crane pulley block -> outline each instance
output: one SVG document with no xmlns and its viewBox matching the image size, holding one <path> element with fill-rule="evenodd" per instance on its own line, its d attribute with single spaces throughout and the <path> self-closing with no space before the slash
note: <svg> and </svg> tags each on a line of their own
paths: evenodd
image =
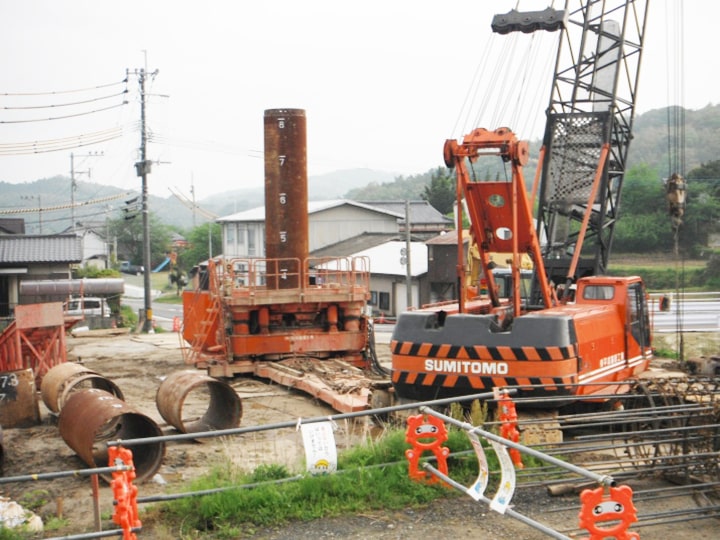
<svg viewBox="0 0 720 540">
<path fill-rule="evenodd" d="M 520 12 L 514 9 L 507 13 L 495 15 L 491 25 L 493 32 L 501 34 L 506 34 L 514 32 L 532 33 L 539 30 L 549 31 L 550 32 L 560 30 L 565 28 L 567 21 L 567 12 L 564 10 L 558 10 L 549 7 L 542 11 Z"/>
</svg>

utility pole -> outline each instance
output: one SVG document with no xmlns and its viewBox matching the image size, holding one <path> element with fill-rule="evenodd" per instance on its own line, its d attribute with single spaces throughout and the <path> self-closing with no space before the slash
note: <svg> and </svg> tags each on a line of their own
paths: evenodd
<svg viewBox="0 0 720 540">
<path fill-rule="evenodd" d="M 190 191 L 192 199 L 192 208 L 193 228 L 197 227 L 196 226 L 196 207 L 195 200 L 194 179 L 194 175 L 191 174 L 191 186 Z"/>
<path fill-rule="evenodd" d="M 143 68 L 135 71 L 134 75 L 137 75 L 140 88 L 141 118 L 141 128 L 140 161 L 135 163 L 136 173 L 142 180 L 141 196 L 142 200 L 143 251 L 144 283 L 144 307 L 145 319 L 143 327 L 144 332 L 153 332 L 152 316 L 151 281 L 150 282 L 151 260 L 150 231 L 148 201 L 148 186 L 147 177 L 151 170 L 152 162 L 147 159 L 146 102 L 145 84 L 147 75 L 146 69 Z M 155 77 L 157 70 L 148 75 Z"/>
<path fill-rule="evenodd" d="M 31 200 L 38 199 L 38 206 L 39 228 L 39 234 L 43 235 L 42 234 L 43 225 L 42 218 L 42 211 L 41 194 L 35 195 L 29 195 L 25 196 L 24 194 L 20 199 Z"/>
<path fill-rule="evenodd" d="M 409 200 L 405 200 L 405 234 L 406 253 L 405 257 L 406 261 L 406 309 L 409 309 L 412 305 L 412 282 L 411 259 L 411 238 L 410 215 L 410 204 Z"/>
<path fill-rule="evenodd" d="M 87 174 L 89 179 L 91 176 L 91 170 L 79 171 L 75 171 L 74 157 L 91 157 L 102 156 L 104 152 L 92 152 L 90 153 L 76 156 L 72 152 L 70 156 L 71 168 L 70 172 L 71 176 L 71 231 L 74 232 L 76 227 L 75 210 L 75 193 L 77 186 L 75 174 Z"/>
</svg>

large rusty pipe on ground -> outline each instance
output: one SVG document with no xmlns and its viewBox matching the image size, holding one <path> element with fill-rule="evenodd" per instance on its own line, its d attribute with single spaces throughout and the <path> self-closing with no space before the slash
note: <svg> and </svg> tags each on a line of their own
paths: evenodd
<svg viewBox="0 0 720 540">
<path fill-rule="evenodd" d="M 241 400 L 232 387 L 226 383 L 198 371 L 182 370 L 171 374 L 161 382 L 156 395 L 156 403 L 161 416 L 171 425 L 183 433 L 195 433 L 235 428 L 240 424 L 242 413 Z M 191 415 L 190 409 L 194 407 L 196 411 L 204 411 L 201 416 L 197 414 Z"/>
<path fill-rule="evenodd" d="M 98 389 L 87 389 L 73 394 L 63 406 L 59 416 L 58 427 L 63 440 L 87 464 L 92 467 L 104 466 L 108 464 L 108 452 L 106 443 L 112 440 L 139 439 L 162 436 L 161 430 L 153 420 L 106 391 Z M 165 442 L 154 442 L 133 447 L 133 459 L 138 483 L 153 477 L 160 467 L 165 453 Z M 104 474 L 103 479 L 110 482 L 111 476 Z"/>
<path fill-rule="evenodd" d="M 45 375 L 41 384 L 41 395 L 44 403 L 51 413 L 59 413 L 65 403 L 74 392 L 89 388 L 95 388 L 106 391 L 120 399 L 124 399 L 123 393 L 114 382 L 81 364 L 72 362 L 68 362 L 53 367 Z"/>
</svg>

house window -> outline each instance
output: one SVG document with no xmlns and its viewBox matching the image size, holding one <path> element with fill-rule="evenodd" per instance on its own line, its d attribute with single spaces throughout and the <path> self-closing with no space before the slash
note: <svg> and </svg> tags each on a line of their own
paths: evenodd
<svg viewBox="0 0 720 540">
<path fill-rule="evenodd" d="M 246 242 L 247 228 L 245 225 L 238 225 L 237 244 L 241 252 L 244 248 Z"/>
<path fill-rule="evenodd" d="M 236 224 L 231 223 L 226 226 L 226 242 L 229 252 L 234 252 L 235 245 L 236 229 Z"/>
<path fill-rule="evenodd" d="M 255 229 L 249 229 L 247 237 L 247 255 L 251 257 L 256 255 L 256 248 Z"/>
<path fill-rule="evenodd" d="M 390 308 L 390 294 L 387 292 L 380 292 L 379 295 L 379 309 L 388 311 Z"/>
<path fill-rule="evenodd" d="M 378 298 L 378 294 L 377 291 L 370 291 L 370 298 L 368 302 L 368 304 L 373 306 L 377 305 Z"/>
</svg>

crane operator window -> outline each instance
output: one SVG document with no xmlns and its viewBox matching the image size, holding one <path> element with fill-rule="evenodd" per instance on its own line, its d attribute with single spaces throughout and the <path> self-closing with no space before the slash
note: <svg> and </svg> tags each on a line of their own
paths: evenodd
<svg viewBox="0 0 720 540">
<path fill-rule="evenodd" d="M 609 300 L 613 299 L 615 290 L 613 286 L 609 285 L 589 285 L 584 288 L 583 295 L 583 299 L 588 300 Z"/>
</svg>

